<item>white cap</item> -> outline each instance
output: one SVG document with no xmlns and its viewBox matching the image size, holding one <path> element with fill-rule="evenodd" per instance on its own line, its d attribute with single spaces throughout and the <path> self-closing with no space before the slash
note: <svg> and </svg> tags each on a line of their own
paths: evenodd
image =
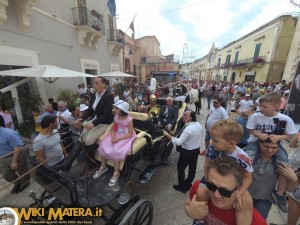
<svg viewBox="0 0 300 225">
<path fill-rule="evenodd" d="M 116 103 L 112 105 L 120 109 L 126 113 L 130 112 L 128 111 L 129 109 L 129 104 L 126 102 L 122 100 L 120 100 Z"/>
<path fill-rule="evenodd" d="M 250 94 L 246 94 L 245 97 L 250 97 Z"/>
<path fill-rule="evenodd" d="M 86 109 L 89 107 L 84 104 L 80 104 L 80 110 L 81 112 L 86 110 Z"/>
</svg>

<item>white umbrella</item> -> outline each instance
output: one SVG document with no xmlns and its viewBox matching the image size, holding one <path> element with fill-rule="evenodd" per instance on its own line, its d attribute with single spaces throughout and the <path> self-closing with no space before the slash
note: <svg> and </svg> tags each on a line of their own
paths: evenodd
<svg viewBox="0 0 300 225">
<path fill-rule="evenodd" d="M 64 78 L 73 77 L 97 77 L 94 75 L 92 75 L 75 71 L 57 67 L 56 66 L 46 65 L 42 65 L 38 66 L 12 70 L 0 71 L 0 75 L 5 76 L 12 76 L 27 77 L 31 77 L 33 78 L 38 77 L 46 81 L 47 82 L 52 83 L 56 81 L 59 78 L 66 77 Z"/>
<path fill-rule="evenodd" d="M 124 73 L 120 71 L 112 71 L 114 72 L 110 72 L 102 74 L 99 76 L 106 77 L 112 77 L 116 78 L 127 77 L 131 77 L 133 78 L 137 76 L 135 76 L 130 74 Z"/>
</svg>

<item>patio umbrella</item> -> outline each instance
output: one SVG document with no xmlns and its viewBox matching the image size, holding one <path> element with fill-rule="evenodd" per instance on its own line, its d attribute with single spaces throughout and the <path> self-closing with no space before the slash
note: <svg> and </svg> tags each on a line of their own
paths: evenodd
<svg viewBox="0 0 300 225">
<path fill-rule="evenodd" d="M 137 76 L 135 76 L 130 74 L 124 73 L 120 71 L 112 71 L 114 72 L 110 72 L 106 73 L 100 75 L 103 77 L 111 77 L 118 78 L 127 77 L 131 77 L 133 78 Z"/>
<path fill-rule="evenodd" d="M 96 77 L 96 76 L 84 73 L 66 69 L 50 65 L 42 65 L 38 66 L 26 68 L 11 70 L 0 71 L 0 75 L 5 76 L 10 76 L 29 77 L 33 78 L 37 77 L 42 79 L 49 83 L 53 83 L 54 82 L 58 79 L 64 77 L 64 78 L 73 77 Z"/>
</svg>

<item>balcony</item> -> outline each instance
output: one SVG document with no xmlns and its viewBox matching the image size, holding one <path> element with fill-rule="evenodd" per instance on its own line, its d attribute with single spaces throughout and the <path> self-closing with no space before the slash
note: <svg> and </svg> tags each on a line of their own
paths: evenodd
<svg viewBox="0 0 300 225">
<path fill-rule="evenodd" d="M 115 29 L 108 29 L 107 32 L 107 39 L 110 53 L 115 55 L 119 55 L 118 54 L 123 47 L 124 41 L 124 37 L 120 35 L 119 30 Z"/>
<path fill-rule="evenodd" d="M 32 9 L 36 4 L 36 3 L 40 1 L 41 0 L 37 0 L 17 1 L 16 0 L 12 3 L 14 4 L 15 13 L 17 17 L 20 29 L 24 31 L 28 30 L 28 29 L 30 26 L 30 17 L 32 14 Z M 9 2 L 9 0 L 0 0 L 0 24 L 5 24 L 7 20 L 6 7 L 8 6 Z"/>
<path fill-rule="evenodd" d="M 105 30 L 103 16 L 96 11 L 94 10 L 90 11 L 85 7 L 75 7 L 77 8 L 72 8 L 73 17 L 74 21 L 74 24 L 76 27 L 78 37 L 78 41 L 80 45 L 92 48 L 97 48 L 97 45 L 99 38 L 105 34 Z"/>
<path fill-rule="evenodd" d="M 239 60 L 233 63 L 230 63 L 230 66 L 233 67 L 242 67 L 251 65 L 256 66 L 262 66 L 262 65 L 265 61 L 265 57 L 263 56 L 259 56 L 255 58 L 249 58 L 241 60 Z"/>
</svg>

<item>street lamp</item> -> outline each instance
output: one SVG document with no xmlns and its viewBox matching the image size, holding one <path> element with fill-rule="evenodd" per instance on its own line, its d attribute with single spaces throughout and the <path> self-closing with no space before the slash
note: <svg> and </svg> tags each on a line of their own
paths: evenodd
<svg viewBox="0 0 300 225">
<path fill-rule="evenodd" d="M 131 48 L 131 44 L 130 43 L 126 43 L 124 39 L 122 43 L 123 53 L 123 72 L 127 73 L 126 72 L 126 70 L 125 65 L 126 67 L 125 60 L 125 47 L 126 45 L 130 45 L 130 49 L 128 53 L 128 55 L 134 55 L 132 49 Z M 129 64 L 129 68 L 130 70 L 130 66 Z"/>
</svg>

